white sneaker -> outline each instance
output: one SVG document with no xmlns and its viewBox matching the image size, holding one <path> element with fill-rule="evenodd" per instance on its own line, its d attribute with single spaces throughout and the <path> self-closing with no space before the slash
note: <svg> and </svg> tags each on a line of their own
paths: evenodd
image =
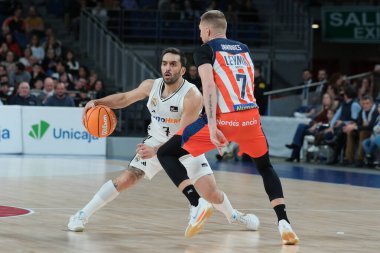
<svg viewBox="0 0 380 253">
<path fill-rule="evenodd" d="M 88 220 L 89 219 L 85 218 L 84 213 L 83 211 L 80 211 L 75 214 L 76 215 L 71 216 L 68 225 L 68 229 L 75 232 L 82 232 L 84 231 L 84 227 Z"/>
<path fill-rule="evenodd" d="M 299 239 L 288 222 L 284 219 L 279 221 L 278 228 L 281 235 L 282 241 L 284 245 L 294 245 L 299 243 Z"/>
<path fill-rule="evenodd" d="M 189 223 L 187 228 L 185 232 L 185 238 L 189 238 L 198 233 L 202 230 L 203 226 L 203 224 L 213 213 L 213 209 L 212 205 L 202 198 L 201 199 L 200 197 L 199 202 L 197 207 L 191 206 L 190 208 L 190 212 Z"/>
<path fill-rule="evenodd" d="M 231 218 L 231 223 L 237 223 L 245 226 L 247 229 L 255 231 L 258 230 L 259 226 L 260 226 L 260 222 L 257 216 L 253 214 L 248 214 L 242 213 L 236 210 L 235 211 Z"/>
</svg>

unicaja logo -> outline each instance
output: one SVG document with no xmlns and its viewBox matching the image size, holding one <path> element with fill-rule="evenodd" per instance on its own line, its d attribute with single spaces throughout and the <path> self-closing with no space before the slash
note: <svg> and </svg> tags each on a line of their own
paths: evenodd
<svg viewBox="0 0 380 253">
<path fill-rule="evenodd" d="M 32 130 L 29 131 L 28 135 L 34 139 L 36 139 L 40 140 L 44 136 L 50 125 L 50 124 L 45 121 L 41 120 L 39 124 L 35 124 L 31 126 Z"/>
</svg>

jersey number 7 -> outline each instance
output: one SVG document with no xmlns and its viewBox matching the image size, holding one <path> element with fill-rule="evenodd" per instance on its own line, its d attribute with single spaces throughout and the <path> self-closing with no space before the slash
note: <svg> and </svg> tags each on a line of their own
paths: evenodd
<svg viewBox="0 0 380 253">
<path fill-rule="evenodd" d="M 244 99 L 246 92 L 246 81 L 247 79 L 245 74 L 236 74 L 235 77 L 236 77 L 236 81 L 241 83 L 242 88 L 241 89 L 241 98 Z"/>
</svg>

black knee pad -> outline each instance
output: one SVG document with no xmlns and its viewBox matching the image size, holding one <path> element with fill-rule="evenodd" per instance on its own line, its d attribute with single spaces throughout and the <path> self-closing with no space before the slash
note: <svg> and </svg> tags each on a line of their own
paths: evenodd
<svg viewBox="0 0 380 253">
<path fill-rule="evenodd" d="M 181 148 L 181 143 L 182 139 L 180 135 L 175 135 L 167 142 L 160 147 L 157 152 L 157 157 L 161 164 L 163 168 L 176 186 L 178 187 L 180 183 L 187 179 L 188 179 L 186 168 L 183 165 L 178 159 L 182 156 L 188 154 L 188 152 Z"/>
</svg>

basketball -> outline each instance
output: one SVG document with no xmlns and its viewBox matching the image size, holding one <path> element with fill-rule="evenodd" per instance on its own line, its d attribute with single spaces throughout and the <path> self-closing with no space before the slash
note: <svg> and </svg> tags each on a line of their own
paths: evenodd
<svg viewBox="0 0 380 253">
<path fill-rule="evenodd" d="M 101 138 L 106 137 L 113 133 L 115 129 L 117 122 L 116 116 L 112 110 L 108 107 L 103 105 L 98 105 L 93 108 L 89 109 L 86 114 L 86 118 L 84 122 L 83 122 L 85 127 L 90 134 L 95 137 Z"/>
</svg>

